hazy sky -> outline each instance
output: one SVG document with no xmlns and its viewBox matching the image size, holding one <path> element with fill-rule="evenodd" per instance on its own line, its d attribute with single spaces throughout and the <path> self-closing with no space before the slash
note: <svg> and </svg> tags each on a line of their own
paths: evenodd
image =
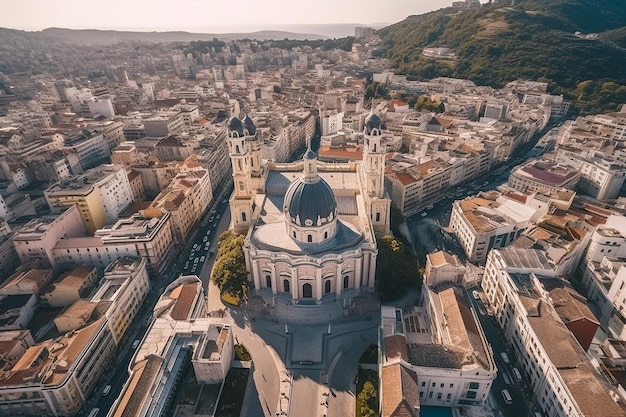
<svg viewBox="0 0 626 417">
<path fill-rule="evenodd" d="M 101 1 L 57 0 L 0 0 L 0 27 L 27 30 L 39 30 L 49 27 L 60 27 L 78 29 L 166 30 L 182 30 L 215 33 L 234 31 L 252 31 L 280 25 L 301 24 L 358 23 L 362 24 L 393 23 L 403 20 L 407 15 L 418 14 L 450 6 L 453 0 L 322 0 L 306 1 L 284 0 L 107 0 Z"/>
</svg>

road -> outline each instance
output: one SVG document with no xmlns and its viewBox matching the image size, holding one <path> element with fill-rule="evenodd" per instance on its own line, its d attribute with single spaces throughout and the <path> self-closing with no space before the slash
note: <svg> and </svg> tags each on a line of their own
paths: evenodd
<svg viewBox="0 0 626 417">
<path fill-rule="evenodd" d="M 516 362 L 516 358 L 508 348 L 501 331 L 493 316 L 489 315 L 486 306 L 482 303 L 483 294 L 481 290 L 476 290 L 481 297 L 479 300 L 472 298 L 473 303 L 476 310 L 485 335 L 491 346 L 498 371 L 496 379 L 493 384 L 491 391 L 505 417 L 526 417 L 532 415 L 529 409 L 527 402 L 522 393 L 523 389 L 523 384 L 516 380 L 512 371 L 513 367 L 521 369 Z M 506 404 L 501 393 L 504 389 L 508 390 L 513 399 L 512 404 Z M 501 354 L 504 352 L 507 356 L 509 363 L 505 362 Z"/>
<path fill-rule="evenodd" d="M 152 288 L 134 320 L 121 342 L 111 361 L 104 371 L 98 382 L 86 400 L 86 404 L 76 416 L 80 417 L 87 416 L 94 407 L 100 409 L 96 416 L 101 417 L 105 416 L 114 404 L 128 378 L 128 367 L 135 350 L 132 346 L 134 340 L 143 338 L 147 330 L 154 306 L 165 287 L 182 273 L 191 273 L 190 270 L 185 269 L 184 264 L 189 258 L 188 253 L 195 252 L 194 257 L 200 258 L 203 254 L 193 249 L 193 245 L 202 242 L 204 234 L 199 234 L 196 230 L 186 249 L 160 279 L 152 279 L 151 284 Z M 221 191 L 217 191 L 217 197 L 199 222 L 205 224 L 204 228 L 198 228 L 204 233 L 208 230 L 216 230 L 221 217 L 228 205 L 224 198 L 230 194 L 232 185 L 227 183 Z M 209 271 L 213 261 L 205 258 L 203 263 L 198 262 L 198 267 Z M 111 385 L 111 389 L 107 395 L 103 395 L 103 390 L 107 385 Z M 208 271 L 205 275 L 205 290 L 208 277 Z M 207 220 L 212 216 L 216 217 L 213 222 Z M 211 264 L 204 269 L 206 263 Z M 211 238 L 215 239 L 215 233 Z M 214 250 L 212 245 L 210 250 Z"/>
</svg>

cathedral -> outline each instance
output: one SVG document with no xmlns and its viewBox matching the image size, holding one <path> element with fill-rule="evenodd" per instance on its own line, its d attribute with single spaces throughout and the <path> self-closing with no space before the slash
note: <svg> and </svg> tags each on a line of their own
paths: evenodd
<svg viewBox="0 0 626 417">
<path fill-rule="evenodd" d="M 384 190 L 384 170 L 385 144 L 381 143 L 383 126 L 380 117 L 372 113 L 365 118 L 363 156 L 362 161 L 346 163 L 325 163 L 318 161 L 315 153 L 309 148 L 301 161 L 290 163 L 263 162 L 261 158 L 261 141 L 258 137 L 254 123 L 248 115 L 242 119 L 231 117 L 227 123 L 229 150 L 233 170 L 234 190 L 230 199 L 231 227 L 234 232 L 246 234 L 243 248 L 247 270 L 256 290 L 270 289 L 274 294 L 282 293 L 289 294 L 295 305 L 308 299 L 320 303 L 325 295 L 340 295 L 348 289 L 374 289 L 377 251 L 375 232 L 389 233 L 390 201 Z"/>
</svg>

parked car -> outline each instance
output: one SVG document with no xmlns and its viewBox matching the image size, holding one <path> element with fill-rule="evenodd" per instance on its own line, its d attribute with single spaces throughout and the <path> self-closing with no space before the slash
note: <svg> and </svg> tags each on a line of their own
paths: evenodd
<svg viewBox="0 0 626 417">
<path fill-rule="evenodd" d="M 107 385 L 104 389 L 102 393 L 102 396 L 104 396 L 108 395 L 112 387 L 110 386 L 112 385 Z"/>
<path fill-rule="evenodd" d="M 514 367 L 512 370 L 514 376 L 518 381 L 522 381 L 522 376 L 520 372 L 517 368 Z"/>
<path fill-rule="evenodd" d="M 479 294 L 475 289 L 473 292 L 472 290 L 472 295 L 474 299 L 478 300 L 480 299 L 480 295 Z"/>
<path fill-rule="evenodd" d="M 508 364 L 509 363 L 510 363 L 508 356 L 505 352 L 501 352 L 501 354 L 500 354 L 503 361 Z"/>
<path fill-rule="evenodd" d="M 136 347 L 139 345 L 140 341 L 141 340 L 138 339 L 134 340 L 134 341 L 132 345 L 132 349 L 138 348 Z"/>
<path fill-rule="evenodd" d="M 204 257 L 206 256 L 202 256 L 200 259 L 200 262 L 204 262 L 206 258 Z"/>
<path fill-rule="evenodd" d="M 506 404 L 512 404 L 512 398 L 508 390 L 505 389 L 501 391 L 501 393 Z"/>
</svg>

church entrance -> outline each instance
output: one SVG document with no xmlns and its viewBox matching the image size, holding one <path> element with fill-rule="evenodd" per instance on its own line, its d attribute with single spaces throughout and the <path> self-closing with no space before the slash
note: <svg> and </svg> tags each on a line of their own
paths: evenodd
<svg viewBox="0 0 626 417">
<path fill-rule="evenodd" d="M 302 294 L 303 298 L 312 298 L 312 285 L 308 283 L 305 283 L 302 288 Z"/>
</svg>

